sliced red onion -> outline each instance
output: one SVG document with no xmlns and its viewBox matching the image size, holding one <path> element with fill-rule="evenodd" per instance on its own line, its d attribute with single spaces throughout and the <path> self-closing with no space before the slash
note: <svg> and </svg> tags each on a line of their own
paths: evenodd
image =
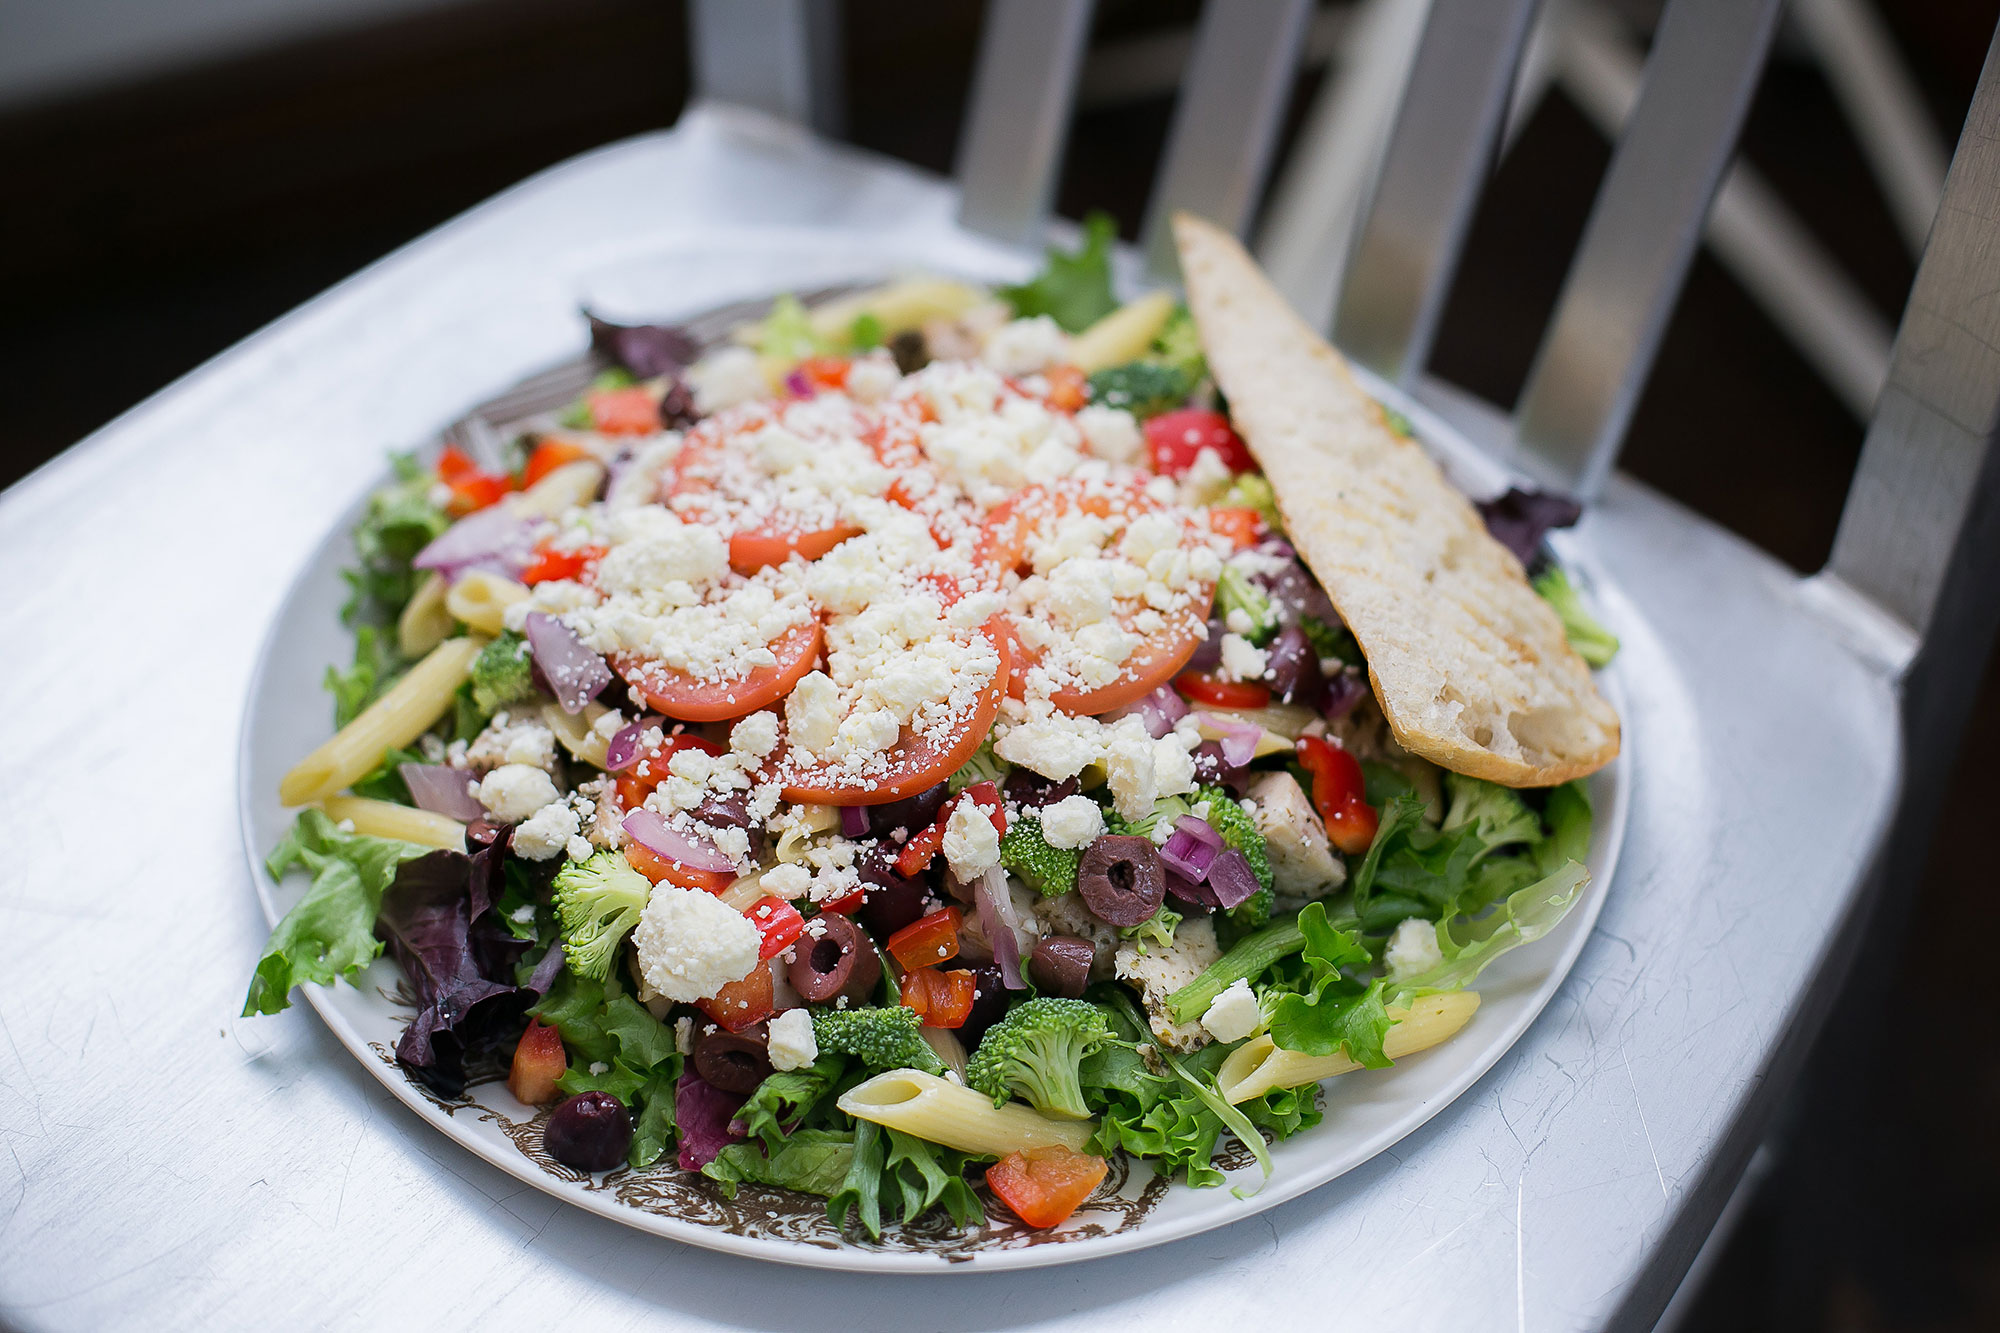
<svg viewBox="0 0 2000 1333">
<path fill-rule="evenodd" d="M 530 612 L 526 618 L 525 631 L 535 663 L 540 667 L 560 705 L 566 713 L 577 714 L 610 683 L 613 677 L 611 670 L 600 655 L 585 646 L 572 630 L 556 617 L 540 612 Z"/>
<path fill-rule="evenodd" d="M 870 830 L 869 808 L 860 806 L 839 807 L 840 822 L 842 835 L 849 838 L 858 838 L 866 836 Z"/>
<path fill-rule="evenodd" d="M 648 729 L 663 726 L 663 720 L 659 715 L 645 714 L 618 731 L 607 744 L 605 767 L 607 771 L 619 772 L 636 762 L 641 748 L 641 738 Z"/>
<path fill-rule="evenodd" d="M 1220 740 L 1225 762 L 1233 766 L 1244 766 L 1250 764 L 1256 756 L 1256 748 L 1262 736 L 1262 728 L 1254 724 L 1232 720 L 1211 712 L 1197 713 L 1197 721 L 1222 733 Z"/>
<path fill-rule="evenodd" d="M 1206 879 L 1215 858 L 1225 847 L 1223 839 L 1206 821 L 1191 815 L 1178 817 L 1174 830 L 1160 851 L 1160 857 L 1169 869 L 1192 881 L 1199 882 Z"/>
<path fill-rule="evenodd" d="M 1253 896 L 1261 887 L 1255 872 L 1241 852 L 1227 848 L 1216 857 L 1210 867 L 1206 883 L 1213 893 L 1220 907 L 1233 908 Z"/>
<path fill-rule="evenodd" d="M 992 950 L 993 958 L 1000 971 L 1004 986 L 1011 991 L 1025 989 L 1020 968 L 1019 940 L 1016 931 L 1018 921 L 1007 885 L 1006 870 L 996 867 L 983 874 L 974 890 L 980 924 Z"/>
<path fill-rule="evenodd" d="M 468 770 L 439 765 L 404 763 L 397 768 L 418 808 L 467 822 L 482 817 L 485 809 L 469 790 L 471 778 Z"/>
<path fill-rule="evenodd" d="M 786 375 L 784 383 L 789 394 L 796 398 L 804 399 L 815 396 L 815 387 L 811 379 L 800 369 L 795 368 Z"/>
<path fill-rule="evenodd" d="M 1174 724 L 1189 711 L 1185 700 L 1169 685 L 1161 685 L 1151 693 L 1137 701 L 1108 715 L 1104 720 L 1111 722 L 1128 715 L 1141 717 L 1149 735 L 1156 739 L 1163 737 L 1172 731 Z"/>
<path fill-rule="evenodd" d="M 1265 537 L 1255 548 L 1259 554 L 1278 559 L 1291 560 L 1298 558 L 1296 551 L 1291 543 L 1282 537 L 1273 535 Z"/>
<path fill-rule="evenodd" d="M 510 577 L 521 569 L 532 555 L 534 541 L 530 524 L 498 504 L 464 517 L 417 553 L 411 562 L 414 568 L 440 571 L 448 579 L 456 579 L 463 570 L 476 565 L 504 570 Z"/>
<path fill-rule="evenodd" d="M 1338 720 L 1348 715 L 1368 693 L 1369 688 L 1364 673 L 1350 666 L 1327 679 L 1318 702 L 1320 711 L 1328 720 Z"/>
<path fill-rule="evenodd" d="M 1309 615 L 1331 626 L 1338 626 L 1342 623 L 1328 596 L 1302 564 L 1295 561 L 1278 574 L 1262 579 L 1280 613 L 1281 623 L 1294 626 L 1305 616 Z"/>
<path fill-rule="evenodd" d="M 1166 876 L 1166 891 L 1168 895 L 1184 903 L 1206 908 L 1215 908 L 1221 905 L 1213 887 L 1206 882 L 1191 880 L 1175 871 L 1169 870 Z"/>
<path fill-rule="evenodd" d="M 650 808 L 640 807 L 627 814 L 621 824 L 626 834 L 665 860 L 689 869 L 721 873 L 733 872 L 736 868 L 731 860 L 705 840 L 690 836 L 669 826 L 661 816 Z"/>
</svg>

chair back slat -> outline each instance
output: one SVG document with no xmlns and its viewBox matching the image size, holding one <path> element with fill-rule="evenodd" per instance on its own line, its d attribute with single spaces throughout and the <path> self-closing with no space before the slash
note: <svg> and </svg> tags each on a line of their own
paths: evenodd
<svg viewBox="0 0 2000 1333">
<path fill-rule="evenodd" d="M 1312 9 L 1311 0 L 1261 0 L 1248 6 L 1229 0 L 1207 0 L 1199 24 L 1193 54 L 1183 79 L 1143 235 L 1149 269 L 1157 276 L 1171 276 L 1177 269 L 1169 219 L 1173 211 L 1186 208 L 1240 235 L 1245 229 L 1277 143 Z"/>
<path fill-rule="evenodd" d="M 1390 379 L 1406 382 L 1422 371 L 1481 188 L 1489 174 L 1506 115 L 1515 75 L 1538 0 L 1434 0 L 1354 250 L 1334 320 L 1334 339 L 1345 351 Z"/>
<path fill-rule="evenodd" d="M 824 135 L 838 135 L 844 127 L 839 31 L 839 6 L 829 0 L 695 0 L 689 11 L 695 92 L 698 97 L 736 103 L 803 124 Z"/>
<path fill-rule="evenodd" d="M 1049 211 L 1093 11 L 1093 0 L 993 0 L 988 8 L 956 170 L 961 186 L 960 221 L 968 228 L 1008 241 L 1029 242 L 1038 238 Z"/>
<path fill-rule="evenodd" d="M 1669 0 L 1657 29 L 1638 100 L 1608 169 L 1518 407 L 1516 426 L 1524 468 L 1584 497 L 1594 496 L 1612 465 L 1646 379 L 1755 89 L 1781 8 L 1780 0 Z"/>
<path fill-rule="evenodd" d="M 2000 304 L 1991 295 L 2000 288 L 2000 34 L 1995 34 L 1894 345 L 1889 370 L 1837 530 L 1829 571 L 1891 612 L 1922 637 L 1925 657 L 1941 653 L 1940 635 L 1967 640 L 1955 656 L 1976 666 L 1992 633 L 1995 563 L 2000 560 L 2000 514 L 1996 514 L 1995 433 L 2000 427 Z"/>
</svg>

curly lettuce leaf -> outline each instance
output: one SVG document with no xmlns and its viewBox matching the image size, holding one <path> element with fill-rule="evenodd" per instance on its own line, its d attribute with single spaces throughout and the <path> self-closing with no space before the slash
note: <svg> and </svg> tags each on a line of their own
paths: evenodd
<svg viewBox="0 0 2000 1333">
<path fill-rule="evenodd" d="M 1271 1038 L 1278 1046 L 1315 1056 L 1327 1056 L 1345 1048 L 1350 1057 L 1366 1067 L 1386 1067 L 1390 1062 L 1382 1047 L 1390 1024 L 1384 1005 L 1382 982 L 1362 975 L 1373 966 L 1373 955 L 1355 931 L 1338 929 L 1328 921 L 1323 903 L 1313 902 L 1300 911 L 1296 924 L 1306 940 L 1300 956 L 1306 971 L 1297 988 L 1267 994 L 1264 1000 Z"/>
<path fill-rule="evenodd" d="M 768 1152 L 775 1155 L 790 1133 L 826 1099 L 847 1068 L 847 1060 L 839 1054 L 825 1054 L 807 1068 L 771 1073 L 764 1079 L 736 1115 L 749 1137 L 760 1140 Z"/>
<path fill-rule="evenodd" d="M 411 567 L 410 560 L 450 525 L 450 516 L 431 498 L 436 476 L 407 453 L 391 456 L 395 480 L 373 494 L 352 535 L 359 565 L 343 573 L 351 593 L 341 612 L 344 624 L 391 624 L 414 594 L 420 574 Z"/>
<path fill-rule="evenodd" d="M 393 631 L 363 624 L 356 631 L 354 659 L 347 668 L 328 666 L 322 685 L 335 698 L 335 728 L 343 727 L 385 692 L 410 665 L 399 651 Z"/>
<path fill-rule="evenodd" d="M 963 1172 L 971 1157 L 865 1120 L 854 1122 L 853 1148 L 846 1176 L 829 1198 L 828 1217 L 844 1231 L 852 1214 L 871 1238 L 879 1238 L 884 1222 L 913 1222 L 936 1207 L 943 1207 L 961 1229 L 985 1220 L 984 1210 Z"/>
<path fill-rule="evenodd" d="M 1544 878 L 1510 895 L 1495 909 L 1477 917 L 1461 914 L 1449 915 L 1435 925 L 1443 962 L 1425 972 L 1395 981 L 1390 992 L 1390 1002 L 1396 1003 L 1431 992 L 1460 990 L 1472 983 L 1486 967 L 1507 951 L 1539 939 L 1559 924 L 1578 900 L 1590 874 L 1580 862 L 1571 861 Z"/>
<path fill-rule="evenodd" d="M 1560 567 L 1552 564 L 1532 580 L 1532 586 L 1556 611 L 1562 623 L 1570 646 L 1593 668 L 1604 668 L 1613 660 L 1620 648 L 1620 641 L 1594 617 L 1584 605 L 1580 594 Z"/>
<path fill-rule="evenodd" d="M 700 1169 L 703 1175 L 716 1182 L 725 1197 L 734 1198 L 739 1185 L 746 1182 L 780 1187 L 829 1198 L 839 1192 L 853 1170 L 856 1134 L 851 1131 L 802 1130 L 771 1145 L 756 1140 L 729 1144 Z"/>
<path fill-rule="evenodd" d="M 998 295 L 1010 305 L 1018 319 L 1047 315 L 1068 332 L 1078 333 L 1118 307 L 1112 288 L 1110 260 L 1117 227 L 1109 214 L 1095 212 L 1086 217 L 1083 243 L 1077 251 L 1068 254 L 1054 247 L 1048 249 L 1043 270 L 1023 285 L 999 288 Z"/>
<path fill-rule="evenodd" d="M 275 926 L 246 995 L 243 1015 L 280 1013 L 288 1004 L 291 988 L 305 982 L 331 984 L 337 977 L 351 978 L 381 952 L 382 945 L 375 935 L 375 923 L 384 896 L 402 863 L 429 854 L 433 849 L 397 840 L 343 832 L 320 810 L 304 810 L 265 864 L 274 879 L 281 879 L 294 866 L 304 867 L 314 878 L 306 894 Z"/>
</svg>

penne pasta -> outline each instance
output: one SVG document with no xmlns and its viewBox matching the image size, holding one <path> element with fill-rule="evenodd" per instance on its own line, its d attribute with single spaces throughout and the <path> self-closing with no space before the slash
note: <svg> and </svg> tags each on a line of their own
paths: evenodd
<svg viewBox="0 0 2000 1333">
<path fill-rule="evenodd" d="M 557 518 L 569 510 L 593 501 L 606 476 L 604 464 L 588 459 L 580 459 L 556 467 L 512 499 L 510 506 L 514 512 L 525 517 Z"/>
<path fill-rule="evenodd" d="M 333 796 L 374 770 L 389 749 L 409 745 L 452 707 L 455 693 L 466 677 L 485 640 L 461 636 L 438 645 L 382 696 L 285 775 L 278 790 L 283 804 L 297 807 Z"/>
<path fill-rule="evenodd" d="M 1174 300 L 1168 292 L 1160 291 L 1141 297 L 1104 316 L 1077 335 L 1071 342 L 1069 361 L 1087 374 L 1136 360 L 1145 355 L 1172 315 Z"/>
<path fill-rule="evenodd" d="M 850 1089 L 836 1103 L 843 1113 L 974 1155 L 1003 1157 L 1013 1152 L 1058 1145 L 1080 1152 L 1086 1149 L 1096 1122 L 1059 1120 L 1042 1115 L 1024 1104 L 1010 1103 L 996 1108 L 991 1098 L 966 1086 L 911 1069 L 885 1072 Z"/>
<path fill-rule="evenodd" d="M 718 896 L 726 905 L 739 912 L 747 912 L 749 908 L 766 896 L 773 896 L 762 886 L 763 870 L 757 870 L 738 877 Z"/>
<path fill-rule="evenodd" d="M 1275 1088 L 1298 1086 L 1362 1068 L 1343 1051 L 1329 1056 L 1313 1056 L 1278 1048 L 1267 1034 L 1255 1037 L 1230 1054 L 1217 1071 L 1217 1090 L 1230 1103 L 1240 1103 Z M 1462 1029 L 1479 1007 L 1480 996 L 1471 990 L 1426 995 L 1411 1001 L 1408 1007 L 1388 1010 L 1393 1022 L 1384 1040 L 1385 1053 L 1393 1060 L 1439 1045 Z"/>
<path fill-rule="evenodd" d="M 795 808 L 794 817 L 780 836 L 775 847 L 774 854 L 779 863 L 795 862 L 804 859 L 807 841 L 816 834 L 833 830 L 839 827 L 839 811 L 831 805 L 803 805 Z"/>
<path fill-rule="evenodd" d="M 596 730 L 596 724 L 609 710 L 605 705 L 592 701 L 578 714 L 569 714 L 555 703 L 543 704 L 540 716 L 562 745 L 577 759 L 600 769 L 606 767 L 609 739 Z"/>
<path fill-rule="evenodd" d="M 351 825 L 354 832 L 370 836 L 397 839 L 421 845 L 462 852 L 466 850 L 465 839 L 466 825 L 440 814 L 389 802 L 351 796 L 330 796 L 320 803 L 325 813 L 336 822 Z"/>
<path fill-rule="evenodd" d="M 404 656 L 413 659 L 425 655 L 450 636 L 453 627 L 451 615 L 445 607 L 445 582 L 434 570 L 425 575 L 399 617 L 397 628 L 399 649 Z"/>
<path fill-rule="evenodd" d="M 462 574 L 444 593 L 444 606 L 451 616 L 482 635 L 498 635 L 504 628 L 504 612 L 511 605 L 530 596 L 527 586 L 487 570 L 471 570 Z"/>
</svg>

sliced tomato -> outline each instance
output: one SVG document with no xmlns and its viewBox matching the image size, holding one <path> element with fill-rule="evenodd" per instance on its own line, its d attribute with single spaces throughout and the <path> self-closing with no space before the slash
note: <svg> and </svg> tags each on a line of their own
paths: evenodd
<svg viewBox="0 0 2000 1333">
<path fill-rule="evenodd" d="M 669 763 L 674 754 L 683 748 L 695 748 L 718 758 L 725 752 L 721 746 L 704 738 L 683 732 L 665 735 L 660 745 L 640 754 L 631 765 L 617 774 L 616 787 L 623 809 L 629 811 L 638 807 L 669 775 Z"/>
<path fill-rule="evenodd" d="M 663 428 L 658 403 L 644 386 L 634 385 L 623 388 L 590 392 L 586 396 L 586 403 L 594 428 L 601 433 L 617 435 L 626 434 L 635 435 L 656 433 Z"/>
<path fill-rule="evenodd" d="M 520 483 L 524 489 L 533 485 L 554 470 L 569 463 L 593 458 L 587 450 L 572 442 L 553 439 L 543 439 L 535 446 L 524 466 Z"/>
<path fill-rule="evenodd" d="M 709 871 L 686 866 L 662 857 L 637 842 L 628 842 L 624 852 L 629 865 L 655 884 L 665 881 L 684 888 L 718 894 L 727 890 L 737 877 L 732 873 Z"/>
<path fill-rule="evenodd" d="M 1208 522 L 1211 530 L 1229 539 L 1236 549 L 1240 550 L 1256 545 L 1265 522 L 1256 509 L 1228 507 L 1209 509 Z"/>
<path fill-rule="evenodd" d="M 1268 706 L 1271 696 L 1270 688 L 1262 683 L 1226 681 L 1210 674 L 1198 672 L 1184 672 L 1174 680 L 1175 688 L 1188 699 L 1218 707 L 1234 709 L 1255 709 Z"/>
<path fill-rule="evenodd" d="M 820 623 L 816 617 L 768 644 L 777 661 L 729 681 L 708 681 L 650 660 L 622 654 L 612 657 L 611 664 L 625 680 L 644 694 L 649 706 L 669 716 L 686 721 L 717 721 L 743 717 L 783 698 L 812 669 L 819 656 L 822 639 Z"/>
<path fill-rule="evenodd" d="M 771 969 L 767 963 L 760 962 L 743 978 L 722 987 L 713 998 L 697 1001 L 697 1006 L 726 1031 L 740 1031 L 770 1017 L 775 1008 L 775 991 Z"/>
<path fill-rule="evenodd" d="M 737 532 L 729 540 L 729 558 L 732 568 L 741 574 L 748 575 L 768 566 L 781 564 L 794 554 L 808 561 L 819 558 L 841 542 L 859 534 L 864 530 L 852 524 L 837 524 L 830 527 L 809 531 L 784 531 L 762 528 Z"/>
<path fill-rule="evenodd" d="M 1011 1153 L 989 1168 L 985 1176 L 992 1191 L 1028 1225 L 1038 1228 L 1053 1227 L 1067 1218 L 1093 1193 L 1109 1171 L 1105 1157 L 1079 1153 L 1058 1144 Z"/>
<path fill-rule="evenodd" d="M 963 922 L 963 913 L 958 907 L 946 907 L 921 918 L 890 935 L 884 946 L 902 967 L 911 971 L 931 967 L 957 956 L 960 947 L 959 932 Z"/>
<path fill-rule="evenodd" d="M 759 956 L 763 961 L 772 958 L 795 942 L 804 933 L 804 917 L 788 900 L 775 896 L 766 896 L 753 904 L 745 913 L 759 933 L 761 942 Z"/>
<path fill-rule="evenodd" d="M 925 1026 L 952 1029 L 962 1026 L 970 1014 L 977 992 L 975 973 L 961 969 L 942 972 L 931 966 L 907 972 L 900 983 L 901 1004 L 917 1013 Z"/>
<path fill-rule="evenodd" d="M 553 1100 L 557 1093 L 556 1081 L 566 1070 L 566 1056 L 559 1030 L 536 1019 L 531 1021 L 519 1040 L 512 1059 L 508 1087 L 518 1101 L 531 1106 Z"/>
<path fill-rule="evenodd" d="M 998 670 L 979 695 L 960 729 L 942 742 L 907 733 L 887 755 L 885 768 L 861 779 L 831 768 L 804 768 L 780 763 L 785 798 L 795 802 L 848 806 L 882 804 L 924 791 L 949 777 L 969 759 L 989 734 L 1008 686 L 1012 659 L 992 619 L 979 631 L 993 643 L 1001 658 Z"/>
<path fill-rule="evenodd" d="M 1241 437 L 1233 430 L 1224 414 L 1209 409 L 1187 408 L 1157 415 L 1145 422 L 1144 431 L 1149 456 L 1155 472 L 1177 478 L 1189 471 L 1204 448 L 1213 450 L 1232 473 L 1255 471 L 1257 464 Z"/>
</svg>

